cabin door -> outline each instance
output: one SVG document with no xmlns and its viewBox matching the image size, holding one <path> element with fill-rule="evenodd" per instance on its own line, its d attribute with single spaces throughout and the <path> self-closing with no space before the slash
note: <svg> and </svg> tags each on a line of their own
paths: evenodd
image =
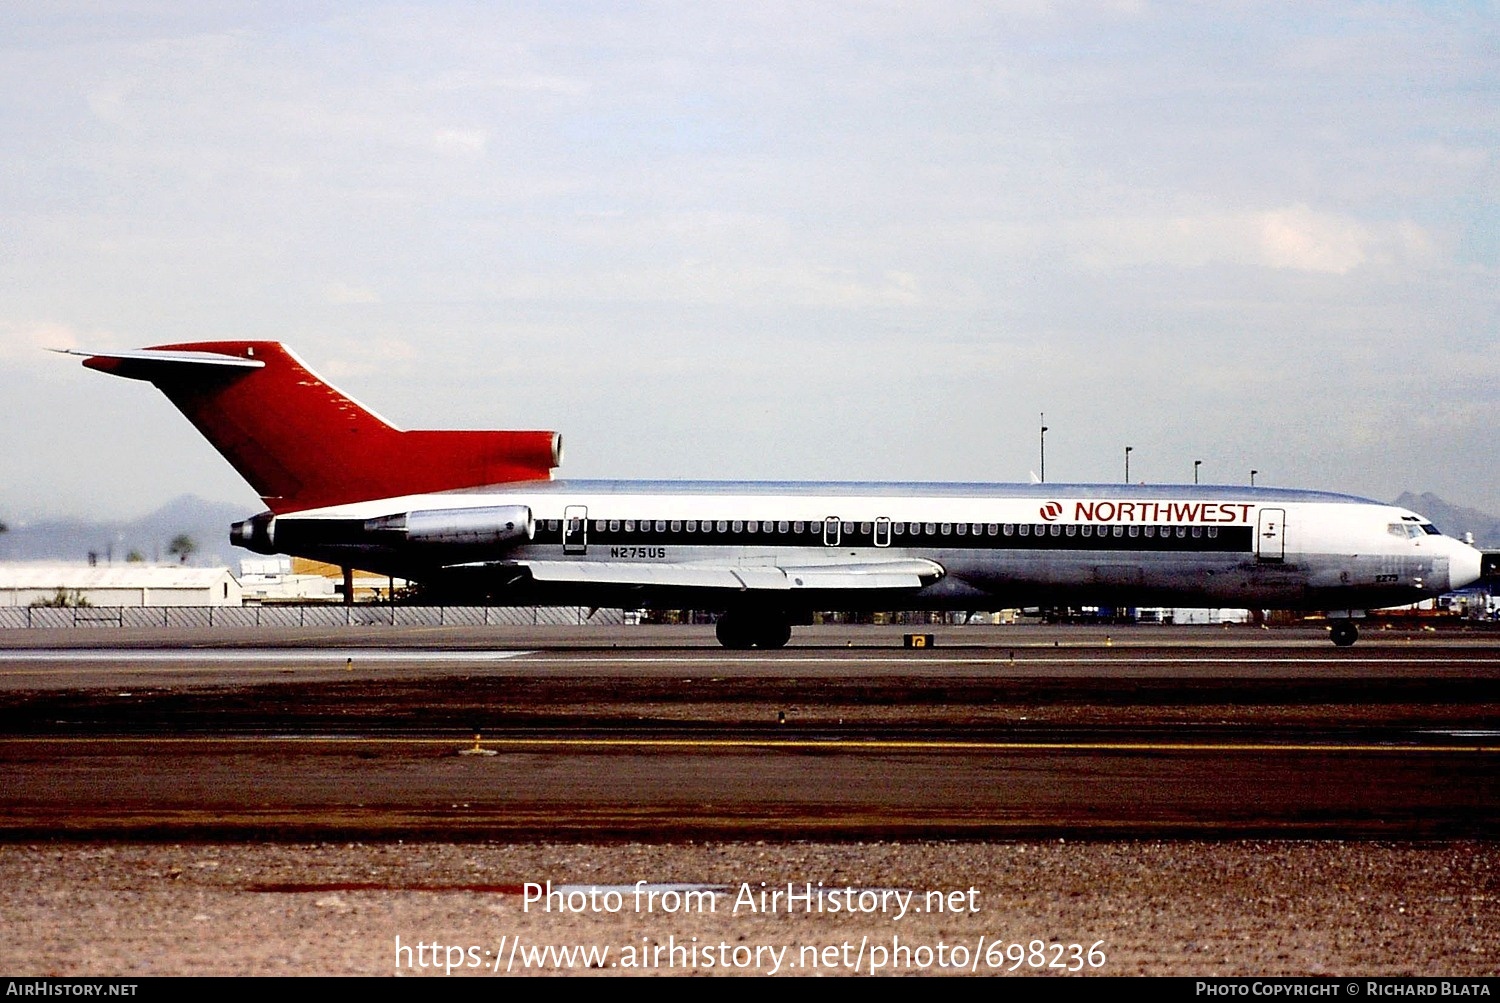
<svg viewBox="0 0 1500 1003">
<path fill-rule="evenodd" d="M 567 506 L 564 513 L 563 526 L 563 554 L 585 554 L 587 541 L 587 506 Z"/>
<path fill-rule="evenodd" d="M 1261 508 L 1258 512 L 1258 519 L 1256 535 L 1256 550 L 1257 558 L 1262 561 L 1283 561 L 1285 557 L 1285 510 Z"/>
</svg>

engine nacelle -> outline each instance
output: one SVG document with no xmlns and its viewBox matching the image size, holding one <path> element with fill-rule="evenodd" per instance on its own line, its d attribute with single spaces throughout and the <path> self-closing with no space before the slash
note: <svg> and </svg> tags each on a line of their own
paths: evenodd
<svg viewBox="0 0 1500 1003">
<path fill-rule="evenodd" d="M 367 520 L 364 529 L 375 541 L 395 543 L 399 540 L 411 545 L 428 546 L 492 546 L 534 538 L 535 524 L 530 508 L 526 506 L 492 506 L 494 507 L 421 510 Z"/>
<path fill-rule="evenodd" d="M 267 512 L 243 521 L 232 524 L 230 538 L 231 544 L 262 554 L 274 554 L 278 552 L 274 545 L 272 528 L 276 517 Z"/>
<path fill-rule="evenodd" d="M 489 507 L 419 510 L 362 520 L 264 513 L 232 525 L 230 543 L 258 553 L 313 553 L 328 547 L 364 548 L 491 547 L 522 542 L 534 538 L 535 523 L 529 506 L 493 506 Z"/>
</svg>

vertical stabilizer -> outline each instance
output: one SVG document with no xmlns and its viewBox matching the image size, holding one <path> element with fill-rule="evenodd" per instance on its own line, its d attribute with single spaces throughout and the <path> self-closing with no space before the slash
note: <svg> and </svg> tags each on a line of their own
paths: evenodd
<svg viewBox="0 0 1500 1003">
<path fill-rule="evenodd" d="M 133 352 L 83 353 L 85 367 L 151 383 L 160 389 L 247 481 L 273 512 L 282 513 L 376 498 L 548 478 L 560 461 L 560 437 L 551 431 L 406 431 L 395 427 L 313 373 L 294 353 L 277 342 L 213 342 L 157 346 Z"/>
</svg>

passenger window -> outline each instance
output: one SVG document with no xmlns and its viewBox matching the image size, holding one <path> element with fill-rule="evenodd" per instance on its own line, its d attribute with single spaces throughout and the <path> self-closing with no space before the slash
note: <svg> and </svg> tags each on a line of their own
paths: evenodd
<svg viewBox="0 0 1500 1003">
<path fill-rule="evenodd" d="M 989 523 L 991 524 L 987 524 L 986 531 L 988 536 L 997 536 L 999 527 L 998 524 Z"/>
<path fill-rule="evenodd" d="M 698 526 L 697 520 L 690 520 L 686 522 L 686 529 L 688 533 L 696 533 Z"/>
<path fill-rule="evenodd" d="M 1013 535 L 1015 529 L 1014 524 L 1004 524 L 1003 529 L 1004 536 L 1009 536 Z"/>
<path fill-rule="evenodd" d="M 722 533 L 726 532 L 728 530 L 729 526 L 728 522 L 724 520 L 718 520 L 716 526 L 717 532 Z"/>
<path fill-rule="evenodd" d="M 624 528 L 625 532 L 634 532 L 636 527 L 635 520 L 626 520 L 624 523 Z"/>
<path fill-rule="evenodd" d="M 609 520 L 608 527 L 610 532 L 618 532 L 620 529 L 620 520 Z"/>
<path fill-rule="evenodd" d="M 784 521 L 778 521 L 777 526 L 777 532 L 783 534 L 787 533 L 789 528 L 788 522 L 783 520 Z"/>
<path fill-rule="evenodd" d="M 806 531 L 805 521 L 797 521 L 793 523 L 793 532 L 800 534 Z"/>
<path fill-rule="evenodd" d="M 759 522 L 753 520 L 746 523 L 746 528 L 747 532 L 753 534 L 758 532 L 759 528 Z"/>
<path fill-rule="evenodd" d="M 1112 526 L 1112 535 L 1117 538 L 1124 536 L 1124 527 L 1119 525 Z"/>
<path fill-rule="evenodd" d="M 1093 527 L 1090 525 L 1086 524 L 1082 526 L 1082 536 L 1087 537 L 1092 537 Z"/>
<path fill-rule="evenodd" d="M 935 535 L 937 531 L 937 526 L 933 523 L 925 523 L 924 528 L 925 534 L 929 536 Z"/>
<path fill-rule="evenodd" d="M 1030 532 L 1030 524 L 1021 524 L 1019 527 L 1019 536 L 1028 536 Z"/>
<path fill-rule="evenodd" d="M 655 521 L 654 528 L 657 533 L 662 533 L 666 531 L 666 521 Z"/>
<path fill-rule="evenodd" d="M 1140 526 L 1132 525 L 1128 528 L 1129 536 L 1133 538 L 1138 537 L 1140 530 Z"/>
<path fill-rule="evenodd" d="M 673 520 L 670 525 L 672 533 L 679 533 L 682 528 L 682 523 L 678 520 Z"/>
<path fill-rule="evenodd" d="M 1068 524 L 1065 528 L 1065 534 L 1070 537 L 1075 536 L 1077 529 L 1076 525 Z"/>
<path fill-rule="evenodd" d="M 1210 539 L 1218 538 L 1218 527 L 1209 527 L 1207 530 L 1207 534 Z M 1199 532 L 1199 527 L 1194 527 L 1194 536 L 1196 537 Z"/>
<path fill-rule="evenodd" d="M 893 532 L 897 535 L 902 535 L 905 531 L 905 523 L 898 522 L 893 524 Z"/>
<path fill-rule="evenodd" d="M 871 533 L 873 529 L 872 523 L 868 522 L 861 522 L 860 525 L 859 532 L 863 535 L 867 535 Z"/>
<path fill-rule="evenodd" d="M 956 524 L 956 534 L 962 536 L 967 535 L 968 529 L 968 524 L 959 523 L 961 524 Z"/>
<path fill-rule="evenodd" d="M 733 533 L 738 534 L 742 533 L 744 529 L 744 522 L 741 520 L 734 520 L 731 525 L 731 529 Z"/>
<path fill-rule="evenodd" d="M 1050 525 L 1050 535 L 1055 537 L 1060 536 L 1062 527 L 1056 524 Z"/>
</svg>

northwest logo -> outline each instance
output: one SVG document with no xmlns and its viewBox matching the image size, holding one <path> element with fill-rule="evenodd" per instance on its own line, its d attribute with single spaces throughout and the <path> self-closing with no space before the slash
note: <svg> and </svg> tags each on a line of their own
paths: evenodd
<svg viewBox="0 0 1500 1003">
<path fill-rule="evenodd" d="M 1054 501 L 1044 504 L 1039 511 L 1040 517 L 1044 520 L 1050 522 L 1054 520 L 1060 516 L 1063 510 L 1062 504 Z"/>
</svg>

